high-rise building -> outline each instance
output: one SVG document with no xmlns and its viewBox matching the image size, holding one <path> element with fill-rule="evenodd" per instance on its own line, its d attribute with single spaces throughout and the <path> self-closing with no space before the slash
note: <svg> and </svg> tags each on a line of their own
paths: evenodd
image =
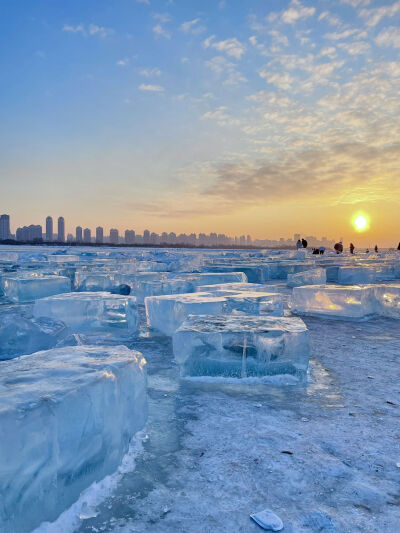
<svg viewBox="0 0 400 533">
<path fill-rule="evenodd" d="M 47 242 L 51 242 L 53 239 L 53 220 L 51 216 L 48 216 L 46 219 L 46 240 Z"/>
<path fill-rule="evenodd" d="M 101 227 L 97 227 L 96 230 L 96 242 L 97 244 L 101 244 L 103 243 L 104 235 L 103 228 Z"/>
<path fill-rule="evenodd" d="M 89 228 L 85 228 L 83 233 L 83 237 L 84 243 L 91 243 L 91 230 Z"/>
<path fill-rule="evenodd" d="M 29 242 L 42 242 L 42 225 L 29 225 L 31 226 L 26 226 L 18 228 L 16 232 L 16 238 L 18 241 Z"/>
<path fill-rule="evenodd" d="M 110 239 L 109 239 L 111 244 L 118 244 L 119 240 L 119 234 L 117 229 L 110 229 Z"/>
<path fill-rule="evenodd" d="M 0 217 L 0 240 L 5 240 L 10 238 L 11 237 L 10 226 L 10 219 L 9 215 L 3 213 Z"/>
<path fill-rule="evenodd" d="M 143 243 L 145 244 L 149 244 L 150 242 L 150 231 L 146 229 L 143 233 Z"/>
<path fill-rule="evenodd" d="M 65 242 L 65 222 L 63 217 L 59 217 L 58 220 L 58 236 L 57 238 L 58 242 Z"/>
<path fill-rule="evenodd" d="M 76 229 L 76 234 L 75 239 L 77 243 L 82 243 L 83 231 L 81 226 L 77 226 Z"/>
<path fill-rule="evenodd" d="M 125 244 L 134 244 L 135 242 L 135 231 L 133 230 L 126 230 L 125 233 Z"/>
</svg>

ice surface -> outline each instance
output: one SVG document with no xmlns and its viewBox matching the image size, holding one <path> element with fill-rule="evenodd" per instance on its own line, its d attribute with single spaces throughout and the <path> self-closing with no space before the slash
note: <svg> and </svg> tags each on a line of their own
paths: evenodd
<svg viewBox="0 0 400 533">
<path fill-rule="evenodd" d="M 69 278 L 61 276 L 43 276 L 41 277 L 4 277 L 2 282 L 3 286 L 3 291 L 6 298 L 14 302 L 30 302 L 34 300 L 56 294 L 70 292 L 71 290 L 71 282 Z"/>
<path fill-rule="evenodd" d="M 320 267 L 316 269 L 308 270 L 294 274 L 288 274 L 287 281 L 287 287 L 293 287 L 305 285 L 318 285 L 326 283 L 326 271 Z"/>
<path fill-rule="evenodd" d="M 373 287 L 374 293 L 377 303 L 377 309 L 379 314 L 383 316 L 398 319 L 400 319 L 400 284 L 387 284 L 385 285 L 376 285 Z"/>
<path fill-rule="evenodd" d="M 1 467 L 0 486 L 0 531 L 11 533 L 27 533 L 46 519 L 51 521 L 76 500 L 82 490 L 116 470 L 128 448 L 132 436 L 145 425 L 147 413 L 145 360 L 142 355 L 123 346 L 111 347 L 73 347 L 44 351 L 1 363 L 0 386 L 0 421 L 2 432 L 0 443 L 0 463 Z"/>
<path fill-rule="evenodd" d="M 307 371 L 310 348 L 307 328 L 301 319 L 289 317 L 218 315 L 214 316 L 206 315 L 192 316 L 188 317 L 173 336 L 173 349 L 175 358 L 181 367 L 181 374 L 187 376 L 205 376 L 242 377 L 284 374 L 292 374 L 303 379 Z"/>
<path fill-rule="evenodd" d="M 64 322 L 75 332 L 105 332 L 109 331 L 114 333 L 125 332 L 132 334 L 136 333 L 138 325 L 138 317 L 136 301 L 135 297 L 103 292 L 78 292 L 57 295 L 37 300 L 34 305 L 34 317 L 53 317 Z"/>
<path fill-rule="evenodd" d="M 338 269 L 338 283 L 341 284 L 346 285 L 363 284 L 374 283 L 376 279 L 376 272 L 374 268 L 367 267 L 353 266 L 345 266 Z"/>
<path fill-rule="evenodd" d="M 67 326 L 62 322 L 47 318 L 42 318 L 35 321 L 14 313 L 0 315 L 0 360 L 9 359 L 42 350 L 46 350 L 54 347 L 68 336 L 69 332 Z"/>
<path fill-rule="evenodd" d="M 317 285 L 313 286 L 294 287 L 293 291 L 291 305 L 292 312 L 301 315 L 319 315 L 336 317 L 340 318 L 357 319 L 367 318 L 377 312 L 377 307 L 373 287 L 365 286 L 344 286 Z"/>
<path fill-rule="evenodd" d="M 213 285 L 202 285 L 196 288 L 196 292 L 207 292 L 215 294 L 224 293 L 250 292 L 270 292 L 274 291 L 275 287 L 271 285 L 254 283 L 240 282 L 235 283 L 220 283 Z"/>
<path fill-rule="evenodd" d="M 194 293 L 145 298 L 146 313 L 149 326 L 169 336 L 173 334 L 189 315 L 207 314 L 214 315 L 230 313 L 255 314 L 268 314 L 279 316 L 283 314 L 282 296 L 276 293 L 248 292 L 239 292 L 235 294 L 214 294 L 198 292 Z"/>
</svg>

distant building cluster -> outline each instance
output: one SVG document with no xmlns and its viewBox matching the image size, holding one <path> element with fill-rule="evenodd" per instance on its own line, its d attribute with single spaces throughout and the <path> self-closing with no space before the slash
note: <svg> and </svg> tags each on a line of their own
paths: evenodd
<svg viewBox="0 0 400 533">
<path fill-rule="evenodd" d="M 21 242 L 43 242 L 89 244 L 162 245 L 174 245 L 214 247 L 232 246 L 283 247 L 295 246 L 301 234 L 295 234 L 292 239 L 279 238 L 279 240 L 261 239 L 253 240 L 250 235 L 244 235 L 232 237 L 222 234 L 212 233 L 208 234 L 202 233 L 180 234 L 164 232 L 160 234 L 146 230 L 141 235 L 131 229 L 126 230 L 122 236 L 117 229 L 111 228 L 108 236 L 104 234 L 104 227 L 97 227 L 93 236 L 91 229 L 77 226 L 74 235 L 70 233 L 65 237 L 65 221 L 63 217 L 57 218 L 57 229 L 53 225 L 53 220 L 51 216 L 46 217 L 44 234 L 41 225 L 32 225 L 17 228 L 15 236 L 10 233 L 10 216 L 3 213 L 0 217 L 0 240 L 14 239 Z M 335 242 L 324 237 L 320 239 L 314 236 L 303 236 L 308 242 L 308 247 L 315 247 L 320 246 L 331 247 Z"/>
</svg>

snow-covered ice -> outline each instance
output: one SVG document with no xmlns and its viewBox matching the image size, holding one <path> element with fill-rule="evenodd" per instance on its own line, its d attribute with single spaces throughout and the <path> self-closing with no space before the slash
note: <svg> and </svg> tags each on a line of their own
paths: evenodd
<svg viewBox="0 0 400 533">
<path fill-rule="evenodd" d="M 243 316 L 227 315 L 209 316 L 205 315 L 193 316 L 187 318 L 173 336 L 173 348 L 175 359 L 181 367 L 181 374 L 186 376 L 258 377 L 267 375 L 288 374 L 304 379 L 307 371 L 310 348 L 307 328 L 301 318 L 260 316 Z"/>
<path fill-rule="evenodd" d="M 147 416 L 145 360 L 141 353 L 130 350 L 124 346 L 111 347 L 71 347 L 39 352 L 1 363 L 0 388 L 0 421 L 2 432 L 0 443 L 0 530 L 9 533 L 27 533 L 44 521 L 53 520 L 79 497 L 80 492 L 91 484 L 116 470 L 128 448 L 132 436 L 144 426 Z"/>
<path fill-rule="evenodd" d="M 73 332 L 110 332 L 114 333 L 125 332 L 132 334 L 136 334 L 138 323 L 136 297 L 113 294 L 105 292 L 76 292 L 72 293 L 61 294 L 40 299 L 35 301 L 33 312 L 35 317 L 53 317 L 67 324 Z"/>
</svg>

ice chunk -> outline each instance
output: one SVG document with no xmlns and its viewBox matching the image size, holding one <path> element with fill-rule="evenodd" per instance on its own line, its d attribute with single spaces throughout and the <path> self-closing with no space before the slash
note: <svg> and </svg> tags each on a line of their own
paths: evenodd
<svg viewBox="0 0 400 533">
<path fill-rule="evenodd" d="M 376 279 L 376 272 L 374 268 L 357 266 L 343 266 L 338 269 L 338 283 L 344 285 L 365 284 L 374 283 Z"/>
<path fill-rule="evenodd" d="M 336 317 L 340 318 L 357 319 L 367 318 L 375 313 L 377 309 L 376 302 L 374 295 L 373 287 L 347 286 L 314 285 L 312 286 L 295 287 L 292 294 L 291 307 L 292 312 L 301 315 L 319 315 Z"/>
<path fill-rule="evenodd" d="M 260 527 L 266 530 L 278 531 L 282 530 L 284 526 L 282 521 L 279 516 L 275 514 L 272 510 L 268 509 L 264 510 L 250 515 L 250 516 Z"/>
<path fill-rule="evenodd" d="M 145 301 L 147 320 L 150 327 L 163 333 L 168 336 L 172 335 L 190 314 L 194 315 L 203 314 L 214 315 L 228 313 L 257 314 L 263 313 L 278 316 L 283 315 L 283 304 L 281 295 L 276 293 L 242 292 L 234 294 L 214 294 L 200 293 L 194 293 L 154 297 L 147 297 Z"/>
<path fill-rule="evenodd" d="M 293 287 L 305 285 L 317 285 L 326 283 L 326 271 L 320 267 L 316 269 L 308 270 L 294 274 L 288 274 L 287 281 L 287 287 Z"/>
<path fill-rule="evenodd" d="M 374 292 L 377 303 L 377 309 L 379 314 L 391 318 L 400 319 L 400 284 L 389 284 L 385 285 L 374 285 Z"/>
<path fill-rule="evenodd" d="M 15 313 L 0 316 L 0 360 L 9 359 L 42 350 L 46 350 L 54 347 L 66 337 L 69 333 L 66 325 L 62 322 L 44 318 L 36 320 L 31 320 Z"/>
<path fill-rule="evenodd" d="M 42 276 L 38 277 L 29 276 L 25 277 L 5 277 L 2 282 L 4 295 L 8 299 L 15 302 L 29 302 L 41 298 L 60 293 L 66 293 L 71 291 L 71 282 L 69 278 L 61 276 Z"/>
<path fill-rule="evenodd" d="M 249 292 L 275 292 L 275 287 L 272 285 L 252 283 L 240 282 L 235 283 L 224 283 L 212 285 L 203 285 L 196 288 L 196 292 L 207 292 L 215 294 L 226 293 Z"/>
<path fill-rule="evenodd" d="M 310 350 L 308 330 L 301 318 L 288 317 L 220 315 L 216 316 L 200 315 L 202 316 L 189 316 L 173 336 L 173 347 L 175 359 L 181 366 L 181 374 L 187 376 L 208 376 L 245 377 L 284 374 L 292 374 L 303 380 L 307 371 Z"/>
<path fill-rule="evenodd" d="M 1 467 L 0 486 L 0 532 L 28 533 L 43 521 L 52 521 L 78 498 L 83 489 L 117 470 L 133 435 L 144 426 L 147 416 L 146 382 L 145 361 L 142 355 L 123 346 L 111 347 L 96 347 L 80 346 L 43 351 L 1 363 L 0 386 L 0 421 L 2 432 L 0 443 L 0 463 Z"/>
<path fill-rule="evenodd" d="M 33 313 L 35 317 L 51 317 L 62 321 L 70 327 L 73 332 L 110 332 L 114 333 L 125 332 L 132 334 L 136 333 L 138 325 L 138 317 L 136 301 L 135 297 L 103 292 L 79 292 L 56 295 L 35 301 Z"/>
<path fill-rule="evenodd" d="M 313 261 L 296 262 L 292 260 L 276 261 L 268 263 L 265 267 L 268 268 L 268 274 L 266 271 L 264 274 L 264 280 L 273 279 L 287 279 L 289 274 L 294 274 L 305 271 L 315 268 L 315 265 Z"/>
<path fill-rule="evenodd" d="M 119 276 L 114 273 L 106 272 L 80 271 L 75 272 L 75 283 L 74 283 L 76 290 L 84 292 L 87 291 L 109 291 L 116 288 L 121 282 Z"/>
</svg>

